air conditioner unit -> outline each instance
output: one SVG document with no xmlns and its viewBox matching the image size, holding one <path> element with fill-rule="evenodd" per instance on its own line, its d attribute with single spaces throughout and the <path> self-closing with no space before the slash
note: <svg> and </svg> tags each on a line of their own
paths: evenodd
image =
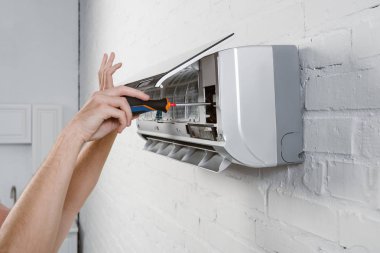
<svg viewBox="0 0 380 253">
<path fill-rule="evenodd" d="M 300 81 L 298 55 L 296 46 L 280 45 L 276 46 L 248 46 L 226 49 L 211 54 L 207 53 L 210 47 L 167 72 L 125 85 L 141 90 L 150 95 L 151 99 L 169 98 L 170 102 L 179 103 L 205 102 L 211 105 L 203 106 L 173 107 L 166 113 L 158 111 L 141 114 L 137 121 L 138 132 L 146 141 L 145 149 L 152 152 L 218 172 L 225 169 L 234 163 L 250 167 L 270 167 L 302 162 L 303 135 L 302 120 L 302 109 L 300 99 Z"/>
</svg>

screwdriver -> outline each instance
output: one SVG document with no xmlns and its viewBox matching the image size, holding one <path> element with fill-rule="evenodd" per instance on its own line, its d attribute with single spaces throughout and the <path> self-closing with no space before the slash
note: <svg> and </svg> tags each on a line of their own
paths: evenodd
<svg viewBox="0 0 380 253">
<path fill-rule="evenodd" d="M 171 107 L 196 106 L 202 106 L 211 105 L 211 103 L 202 102 L 198 103 L 174 103 L 170 102 L 168 98 L 166 98 L 155 100 L 149 100 L 145 101 L 134 97 L 125 96 L 131 108 L 132 112 L 133 115 L 137 115 L 148 112 L 155 111 L 161 111 L 166 113 Z"/>
</svg>

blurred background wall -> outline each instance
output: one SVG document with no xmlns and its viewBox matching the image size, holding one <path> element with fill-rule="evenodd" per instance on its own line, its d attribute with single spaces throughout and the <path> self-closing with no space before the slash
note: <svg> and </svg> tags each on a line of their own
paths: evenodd
<svg viewBox="0 0 380 253">
<path fill-rule="evenodd" d="M 63 109 L 63 125 L 71 118 L 77 110 L 78 106 L 78 1 L 74 0 L 58 1 L 39 0 L 33 1 L 10 1 L 0 0 L 0 104 L 28 104 L 32 105 L 49 104 L 60 105 Z M 30 144 L 0 144 L 0 202 L 10 207 L 14 203 L 10 197 L 10 192 L 12 185 L 16 186 L 19 195 L 33 174 L 32 140 Z M 6 119 L 0 117 L 0 124 L 4 124 Z"/>
</svg>

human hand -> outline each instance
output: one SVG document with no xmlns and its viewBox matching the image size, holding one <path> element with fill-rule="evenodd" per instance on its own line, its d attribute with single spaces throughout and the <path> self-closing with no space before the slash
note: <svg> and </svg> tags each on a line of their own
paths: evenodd
<svg viewBox="0 0 380 253">
<path fill-rule="evenodd" d="M 83 142 L 100 139 L 116 129 L 120 133 L 128 126 L 130 126 L 133 118 L 130 106 L 127 101 L 123 96 L 129 96 L 138 98 L 144 100 L 148 100 L 149 96 L 141 91 L 125 86 L 119 86 L 100 91 L 94 92 L 89 100 L 76 115 L 69 125 L 69 128 L 73 130 L 80 137 Z M 109 119 L 117 121 L 117 124 L 109 124 Z M 107 128 L 103 126 L 107 124 Z"/>
<path fill-rule="evenodd" d="M 106 53 L 103 56 L 101 64 L 98 72 L 99 86 L 99 91 L 101 91 L 115 87 L 114 86 L 113 75 L 117 70 L 121 68 L 122 64 L 123 63 L 118 63 L 114 65 L 113 64 L 115 57 L 115 53 L 113 52 L 112 51 L 109 57 Z M 120 124 L 118 120 L 119 119 L 112 118 L 105 120 L 98 130 L 97 131 L 97 136 L 107 136 L 103 133 L 109 133 L 117 129 Z"/>
<path fill-rule="evenodd" d="M 132 118 L 133 119 L 130 107 L 126 99 L 120 96 L 133 96 L 147 101 L 150 97 L 144 93 L 134 89 L 122 86 L 115 88 L 114 89 L 113 74 L 123 65 L 120 63 L 112 65 L 116 55 L 112 52 L 108 58 L 108 54 L 104 54 L 98 73 L 99 83 L 99 91 L 94 93 L 91 98 L 73 120 L 77 124 L 73 124 L 81 129 L 80 131 L 83 141 L 87 141 L 100 139 L 107 135 L 116 129 L 120 133 L 126 126 L 130 126 Z M 101 106 L 102 112 L 100 109 Z"/>
<path fill-rule="evenodd" d="M 115 53 L 113 52 L 112 51 L 109 57 L 105 52 L 98 72 L 99 86 L 99 90 L 105 90 L 114 87 L 113 75 L 116 71 L 122 67 L 122 63 L 118 63 L 114 65 L 113 64 L 113 63 L 115 59 Z M 98 134 L 104 131 L 108 133 L 110 132 L 110 129 L 116 129 L 119 124 L 118 120 L 113 118 L 112 118 L 105 121 L 98 130 Z M 135 115 L 137 116 L 133 116 L 132 120 L 133 120 L 139 117 L 139 115 Z"/>
</svg>

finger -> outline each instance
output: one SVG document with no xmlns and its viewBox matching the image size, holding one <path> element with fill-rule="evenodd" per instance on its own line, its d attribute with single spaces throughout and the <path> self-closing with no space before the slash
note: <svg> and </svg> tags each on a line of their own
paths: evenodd
<svg viewBox="0 0 380 253">
<path fill-rule="evenodd" d="M 125 112 L 127 120 L 127 126 L 130 126 L 133 116 L 131 109 L 127 101 L 124 97 L 113 97 L 101 95 L 98 97 L 100 97 L 101 103 L 103 103 L 107 104 L 116 108 L 119 108 Z"/>
<path fill-rule="evenodd" d="M 106 63 L 107 63 L 108 55 L 105 53 L 103 56 L 102 62 L 101 63 L 101 67 L 99 68 L 104 68 Z"/>
<path fill-rule="evenodd" d="M 105 70 L 106 69 L 110 68 L 113 64 L 113 62 L 115 58 L 115 53 L 113 52 L 111 52 L 110 56 L 105 66 Z"/>
<path fill-rule="evenodd" d="M 103 57 L 98 73 L 99 84 L 99 88 L 102 89 L 103 83 L 103 74 L 104 68 L 108 58 L 108 55 L 106 54 L 104 54 Z"/>
<path fill-rule="evenodd" d="M 111 74 L 113 74 L 119 69 L 122 67 L 122 63 L 119 63 L 114 65 L 109 69 L 111 70 Z"/>
<path fill-rule="evenodd" d="M 119 134 L 127 125 L 127 120 L 125 112 L 114 107 L 110 106 L 105 106 L 107 107 L 102 107 L 102 111 L 104 119 L 105 120 L 112 118 L 118 119 L 120 125 L 118 129 Z"/>
<path fill-rule="evenodd" d="M 129 96 L 138 98 L 144 100 L 149 100 L 149 95 L 148 95 L 143 92 L 139 90 L 135 89 L 125 86 L 121 85 L 123 86 L 120 86 L 104 91 L 104 94 L 111 96 Z"/>
<path fill-rule="evenodd" d="M 99 86 L 99 90 L 102 90 L 103 82 L 103 75 L 100 70 L 98 73 L 98 80 Z"/>
<path fill-rule="evenodd" d="M 110 88 L 114 87 L 113 79 L 112 75 L 116 72 L 116 70 L 120 68 L 122 65 L 123 64 L 119 63 L 106 70 L 106 80 L 105 85 L 106 83 L 106 88 Z"/>
<path fill-rule="evenodd" d="M 128 126 L 130 126 L 133 119 L 133 115 L 132 110 L 126 99 L 124 97 L 121 99 L 124 99 L 127 105 L 125 108 L 122 108 L 126 114 L 128 123 Z"/>
<path fill-rule="evenodd" d="M 109 101 L 109 102 L 112 106 L 117 107 L 124 111 L 126 115 L 127 121 L 127 126 L 130 126 L 133 116 L 131 108 L 127 101 L 124 97 L 108 97 Z"/>
<path fill-rule="evenodd" d="M 107 82 L 107 77 L 105 71 L 106 70 L 103 70 L 102 77 L 102 85 L 101 90 L 105 90 L 107 85 L 106 86 Z"/>
<path fill-rule="evenodd" d="M 103 122 L 103 124 L 108 124 L 112 130 L 112 131 L 117 130 L 115 131 L 119 131 L 120 124 L 118 120 L 119 119 L 111 118 Z"/>
</svg>

